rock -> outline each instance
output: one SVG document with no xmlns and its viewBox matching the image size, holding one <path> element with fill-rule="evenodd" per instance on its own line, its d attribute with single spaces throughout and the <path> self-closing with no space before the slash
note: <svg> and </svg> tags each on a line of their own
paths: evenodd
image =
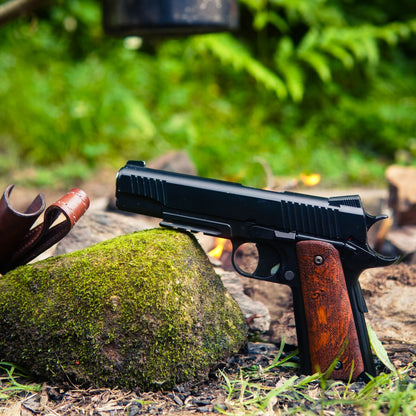
<svg viewBox="0 0 416 416">
<path fill-rule="evenodd" d="M 192 175 L 197 175 L 197 170 L 194 164 L 185 151 L 173 151 L 150 161 L 147 165 L 151 168 Z"/>
<path fill-rule="evenodd" d="M 249 342 L 247 345 L 247 354 L 250 355 L 263 355 L 267 354 L 268 355 L 275 354 L 279 351 L 278 350 L 275 344 L 262 342 Z"/>
<path fill-rule="evenodd" d="M 293 304 L 291 290 L 288 286 L 281 284 L 277 284 L 273 282 L 263 281 L 255 279 L 243 278 L 244 293 L 245 291 L 253 301 L 263 304 L 268 311 L 271 318 L 267 341 L 279 344 L 284 340 L 285 344 L 293 346 L 297 346 L 297 336 L 293 308 Z"/>
<path fill-rule="evenodd" d="M 245 320 L 239 308 L 225 289 L 195 238 L 191 234 L 155 229 L 118 237 L 76 252 L 55 257 L 30 265 L 19 267 L 0 278 L 0 360 L 10 361 L 29 370 L 34 376 L 45 378 L 53 382 L 71 382 L 81 386 L 120 387 L 131 389 L 138 387 L 145 390 L 170 388 L 179 383 L 204 378 L 212 367 L 239 350 L 246 341 Z"/>
<path fill-rule="evenodd" d="M 416 328 L 414 324 L 416 320 L 416 312 L 414 306 L 414 302 L 416 298 L 416 266 L 403 264 L 393 265 L 388 267 L 369 269 L 363 272 L 360 278 L 361 285 L 369 311 L 366 315 L 367 320 L 381 341 L 388 343 L 393 342 L 397 342 L 408 343 L 412 345 L 416 344 Z"/>
<path fill-rule="evenodd" d="M 129 214 L 125 215 L 119 211 L 117 212 L 109 212 L 92 207 L 80 220 L 74 228 L 57 246 L 54 253 L 55 255 L 69 253 L 79 250 L 114 237 L 139 230 L 143 230 L 156 227 L 160 220 L 141 215 Z M 270 315 L 267 307 L 261 302 L 252 299 L 244 293 L 244 288 L 240 278 L 236 273 L 224 271 L 224 270 L 216 267 L 216 271 L 220 276 L 223 284 L 240 307 L 245 317 L 250 320 L 250 330 L 264 332 L 268 331 L 270 326 Z M 204 235 L 200 233 L 196 235 L 199 243 L 204 248 Z M 210 258 L 211 263 L 214 259 Z"/>
<path fill-rule="evenodd" d="M 119 236 L 137 231 L 142 231 L 146 229 L 153 228 L 160 222 L 151 218 L 140 215 L 129 214 L 125 215 L 115 212 L 109 212 L 99 209 L 90 209 L 84 215 L 70 233 L 63 239 L 58 244 L 53 254 L 56 255 L 64 254 L 85 248 L 100 242 Z"/>
<path fill-rule="evenodd" d="M 256 301 L 252 299 L 244 293 L 243 285 L 237 273 L 224 271 L 219 268 L 214 269 L 219 275 L 224 285 L 234 299 L 240 307 L 244 315 L 249 322 L 249 326 L 251 331 L 265 332 L 269 330 L 271 320 L 268 308 L 261 302 Z"/>
</svg>

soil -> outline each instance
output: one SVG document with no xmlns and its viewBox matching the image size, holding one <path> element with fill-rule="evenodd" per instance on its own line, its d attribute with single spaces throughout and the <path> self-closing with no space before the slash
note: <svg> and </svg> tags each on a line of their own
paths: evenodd
<svg viewBox="0 0 416 416">
<path fill-rule="evenodd" d="M 291 377 L 298 374 L 288 369 L 275 369 L 266 374 L 261 374 L 261 369 L 270 366 L 278 351 L 274 344 L 249 343 L 247 349 L 234 356 L 214 369 L 208 378 L 200 383 L 179 385 L 171 391 L 149 392 L 129 391 L 93 388 L 83 390 L 71 385 L 53 386 L 44 383 L 41 392 L 20 394 L 6 401 L 0 401 L 0 416 L 32 416 L 36 415 L 49 416 L 53 415 L 68 416 L 88 415 L 95 416 L 126 416 L 152 415 L 163 416 L 167 415 L 186 416 L 198 414 L 217 415 L 233 409 L 232 402 L 238 402 L 238 393 L 231 398 L 227 395 L 225 378 L 238 378 L 242 370 L 249 371 L 254 368 L 260 368 L 258 381 L 266 388 L 273 388 L 283 383 Z M 300 395 L 291 397 L 287 395 L 277 400 L 274 406 L 275 411 L 301 407 L 319 413 L 319 403 L 314 406 Z M 403 368 L 416 360 L 416 350 L 404 347 L 395 350 L 390 348 L 390 358 L 397 368 Z M 358 410 L 347 406 L 341 406 L 335 404 L 326 410 L 325 414 L 341 414 L 352 416 L 360 414 Z M 309 383 L 303 394 L 317 398 L 321 393 L 319 381 Z M 359 391 L 365 387 L 365 382 L 354 382 L 348 386 L 349 391 Z M 414 366 L 408 373 L 408 381 L 416 382 L 416 369 Z M 335 383 L 334 393 L 337 387 L 343 391 L 346 386 Z"/>
<path fill-rule="evenodd" d="M 255 299 L 262 302 L 268 307 L 273 320 L 269 332 L 261 335 L 261 344 L 251 343 L 249 348 L 219 365 L 205 381 L 196 384 L 177 386 L 174 390 L 162 392 L 148 392 L 101 389 L 91 388 L 84 391 L 72 385 L 52 386 L 47 383 L 43 384 L 42 391 L 38 393 L 22 393 L 9 400 L 0 400 L 0 415 L 102 415 L 108 416 L 127 415 L 132 416 L 144 414 L 157 415 L 177 414 L 184 415 L 199 413 L 216 414 L 227 409 L 227 395 L 224 378 L 219 373 L 219 369 L 228 376 L 239 374 L 241 368 L 248 368 L 254 365 L 268 366 L 275 356 L 283 334 L 286 342 L 285 353 L 289 352 L 297 345 L 290 290 L 284 286 L 243 278 L 246 293 Z M 416 297 L 416 266 L 402 264 L 382 269 L 372 269 L 363 273 L 360 280 L 369 311 L 366 318 L 388 351 L 391 360 L 397 367 L 404 367 L 416 360 L 416 315 L 414 304 Z M 98 203 L 102 199 L 114 198 L 114 172 L 105 171 L 98 174 L 91 180 L 81 186 L 90 196 L 92 203 Z M 15 197 L 20 203 L 24 204 L 33 199 L 37 191 L 15 188 Z M 54 202 L 63 192 L 59 190 L 50 191 L 42 190 L 46 195 L 47 204 Z M 290 377 L 293 373 L 289 370 L 281 370 L 274 375 L 274 385 L 282 378 Z M 284 406 L 289 407 L 299 405 L 288 399 Z M 416 368 L 408 374 L 416 381 Z M 352 415 L 357 413 L 352 410 L 344 414 Z"/>
</svg>

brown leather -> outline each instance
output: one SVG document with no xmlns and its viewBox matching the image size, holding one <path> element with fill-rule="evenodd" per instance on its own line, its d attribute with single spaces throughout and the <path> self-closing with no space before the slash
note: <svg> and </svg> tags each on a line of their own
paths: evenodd
<svg viewBox="0 0 416 416">
<path fill-rule="evenodd" d="M 44 196 L 39 194 L 24 213 L 11 208 L 9 197 L 14 185 L 8 185 L 0 202 L 0 273 L 4 274 L 8 271 L 33 259 L 59 241 L 67 234 L 89 207 L 89 199 L 85 192 L 76 188 L 70 191 L 57 201 L 48 207 L 44 213 L 44 221 L 38 226 L 31 228 L 45 208 Z M 62 222 L 56 222 L 62 214 L 64 218 Z"/>
<path fill-rule="evenodd" d="M 39 194 L 28 207 L 25 212 L 20 212 L 14 209 L 13 208 L 10 203 L 10 195 L 15 185 L 9 185 L 6 189 L 0 201 L 0 265 L 2 265 L 8 261 L 16 248 L 28 232 L 34 223 L 44 210 L 45 208 L 45 203 L 43 195 Z"/>
</svg>

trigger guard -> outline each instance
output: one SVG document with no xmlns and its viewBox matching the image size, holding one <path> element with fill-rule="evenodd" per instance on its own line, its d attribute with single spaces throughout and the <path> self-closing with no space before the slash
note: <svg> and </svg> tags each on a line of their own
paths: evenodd
<svg viewBox="0 0 416 416">
<path fill-rule="evenodd" d="M 246 277 L 254 277 L 255 272 L 251 273 L 249 273 L 242 269 L 236 262 L 236 255 L 239 248 L 243 245 L 249 242 L 242 240 L 234 241 L 236 240 L 232 241 L 232 247 L 233 247 L 231 259 L 234 269 L 240 274 Z"/>
</svg>

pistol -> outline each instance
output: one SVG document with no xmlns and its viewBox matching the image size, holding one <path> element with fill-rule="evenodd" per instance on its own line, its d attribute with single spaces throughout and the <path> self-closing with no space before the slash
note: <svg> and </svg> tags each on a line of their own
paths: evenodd
<svg viewBox="0 0 416 416">
<path fill-rule="evenodd" d="M 118 172 L 116 182 L 116 204 L 119 209 L 163 219 L 160 226 L 194 232 L 201 232 L 208 235 L 228 239 L 232 242 L 232 263 L 237 272 L 244 276 L 287 285 L 291 288 L 301 368 L 303 374 L 332 370 L 331 378 L 339 380 L 358 380 L 377 375 L 364 316 L 367 309 L 358 279 L 361 272 L 368 268 L 384 266 L 394 263 L 397 259 L 384 256 L 373 250 L 368 243 L 367 233 L 371 226 L 387 216 L 372 216 L 365 212 L 360 197 L 356 195 L 326 198 L 291 192 L 278 192 L 253 188 L 230 182 L 146 168 L 143 161 L 130 161 Z M 243 249 L 248 246 L 255 254 L 248 262 Z"/>
</svg>

